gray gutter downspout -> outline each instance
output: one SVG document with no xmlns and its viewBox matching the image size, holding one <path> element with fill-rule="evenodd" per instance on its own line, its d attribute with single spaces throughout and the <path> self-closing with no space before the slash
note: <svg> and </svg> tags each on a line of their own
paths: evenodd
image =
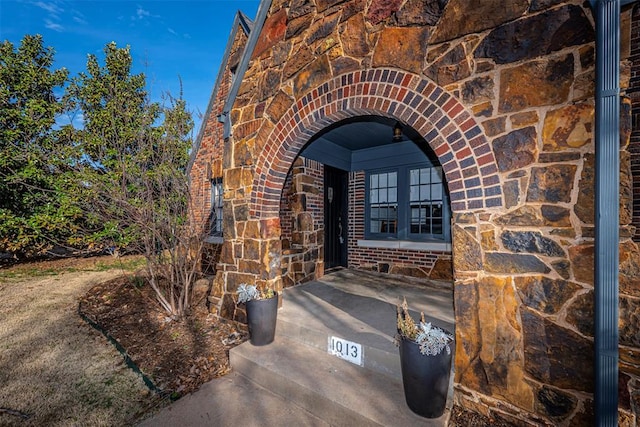
<svg viewBox="0 0 640 427">
<path fill-rule="evenodd" d="M 236 77 L 230 90 L 222 112 L 218 117 L 218 121 L 224 124 L 224 139 L 230 138 L 232 126 L 230 115 L 231 110 L 248 66 L 255 46 L 258 40 L 272 2 L 272 0 L 262 0 L 259 6 L 252 30 L 250 33 L 242 58 L 236 73 Z"/>
<path fill-rule="evenodd" d="M 596 39 L 595 150 L 596 154 L 595 177 L 595 367 L 595 420 L 597 426 L 617 426 L 618 416 L 618 348 L 619 332 L 618 327 L 619 275 L 619 211 L 620 137 L 619 133 L 620 73 L 620 6 L 634 1 L 608 0 L 590 0 L 591 6 L 595 13 L 596 23 Z"/>
</svg>

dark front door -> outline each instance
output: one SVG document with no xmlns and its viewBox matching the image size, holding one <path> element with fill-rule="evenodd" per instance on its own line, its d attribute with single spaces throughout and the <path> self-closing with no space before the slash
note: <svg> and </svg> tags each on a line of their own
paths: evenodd
<svg viewBox="0 0 640 427">
<path fill-rule="evenodd" d="M 325 268 L 330 269 L 336 267 L 347 267 L 347 241 L 348 173 L 349 172 L 325 165 L 324 170 L 324 189 L 325 247 Z"/>
</svg>

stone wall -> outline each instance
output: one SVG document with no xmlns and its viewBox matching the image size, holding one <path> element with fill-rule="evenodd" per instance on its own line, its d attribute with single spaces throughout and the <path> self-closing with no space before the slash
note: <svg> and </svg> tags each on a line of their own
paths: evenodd
<svg viewBox="0 0 640 427">
<path fill-rule="evenodd" d="M 311 136 L 342 119 L 370 114 L 393 118 L 421 133 L 439 158 L 449 187 L 453 217 L 453 259 L 456 332 L 455 399 L 461 405 L 524 425 L 591 425 L 593 418 L 593 214 L 594 32 L 592 13 L 580 1 L 362 0 L 274 0 L 232 111 L 233 134 L 224 149 L 225 239 L 214 287 L 220 316 L 242 320 L 232 299 L 239 282 L 282 290 L 281 201 L 288 171 Z M 638 402 L 639 345 L 638 300 L 640 296 L 638 248 L 631 240 L 631 182 L 627 141 L 622 140 L 621 279 L 621 366 L 620 425 L 631 425 Z"/>
<path fill-rule="evenodd" d="M 323 259 L 324 251 L 324 228 L 323 219 L 324 205 L 323 166 L 317 162 L 308 159 L 298 158 L 295 162 L 287 178 L 282 195 L 280 215 L 281 226 L 282 258 L 281 274 L 284 288 L 312 280 L 323 275 L 324 267 Z"/>
<path fill-rule="evenodd" d="M 227 192 L 229 187 L 234 188 L 238 185 L 239 179 L 235 176 L 231 176 L 229 182 L 225 182 L 225 174 L 224 169 L 229 167 L 229 147 L 224 137 L 224 125 L 218 121 L 218 116 L 222 113 L 230 91 L 236 69 L 248 40 L 248 36 L 241 28 L 237 28 L 235 39 L 231 41 L 226 64 L 222 64 L 218 78 L 219 85 L 215 88 L 209 103 L 208 110 L 198 137 L 199 143 L 189 174 L 193 216 L 207 228 L 211 227 L 210 220 L 211 208 L 211 179 L 223 179 L 223 191 Z M 242 308 L 236 307 L 228 297 L 224 300 L 225 288 L 215 280 L 209 298 L 210 305 L 216 312 L 223 313 L 226 318 L 234 318 L 241 322 L 246 322 L 246 315 Z M 215 271 L 217 276 L 229 258 L 229 254 L 233 252 L 233 248 L 225 244 L 207 245 L 207 251 L 203 259 L 203 264 L 216 262 L 216 265 L 205 268 L 205 272 L 211 272 Z M 229 232 L 233 226 L 231 221 L 226 218 L 223 223 L 223 234 Z M 229 208 L 226 194 L 223 208 L 226 212 Z"/>
<path fill-rule="evenodd" d="M 629 42 L 630 52 L 630 78 L 629 87 L 627 93 L 631 101 L 631 133 L 630 138 L 629 151 L 631 158 L 631 170 L 633 178 L 634 197 L 633 200 L 633 219 L 632 224 L 637 228 L 634 237 L 634 241 L 640 241 L 640 5 L 635 5 L 632 11 L 630 21 L 630 38 Z"/>
</svg>

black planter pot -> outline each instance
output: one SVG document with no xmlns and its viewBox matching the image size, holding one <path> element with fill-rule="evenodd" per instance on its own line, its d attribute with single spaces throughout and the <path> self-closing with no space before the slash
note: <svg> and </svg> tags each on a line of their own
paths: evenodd
<svg viewBox="0 0 640 427">
<path fill-rule="evenodd" d="M 246 306 L 248 327 L 250 335 L 250 341 L 253 346 L 262 346 L 273 342 L 275 335 L 278 301 L 277 294 L 274 298 L 247 301 Z"/>
<path fill-rule="evenodd" d="M 448 392 L 452 356 L 444 350 L 439 355 L 421 355 L 418 343 L 403 338 L 400 342 L 400 355 L 405 399 L 409 407 L 414 413 L 427 418 L 438 418 L 444 413 Z"/>
</svg>

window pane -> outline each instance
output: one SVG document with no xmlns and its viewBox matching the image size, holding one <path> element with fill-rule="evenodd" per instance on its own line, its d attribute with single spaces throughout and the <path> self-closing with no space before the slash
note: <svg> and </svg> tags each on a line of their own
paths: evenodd
<svg viewBox="0 0 640 427">
<path fill-rule="evenodd" d="M 434 235 L 435 234 L 442 234 L 443 231 L 442 226 L 442 219 L 440 218 L 434 218 L 432 221 L 432 226 Z"/>
<path fill-rule="evenodd" d="M 222 236 L 223 204 L 223 192 L 222 183 L 220 179 L 215 179 L 211 181 L 211 198 L 210 202 L 211 206 L 211 210 L 209 216 L 210 235 L 215 236 Z"/>
<path fill-rule="evenodd" d="M 433 235 L 442 235 L 443 231 L 442 220 L 442 202 L 444 194 L 444 190 L 442 176 L 442 171 L 440 167 L 428 168 L 418 168 L 409 170 L 409 192 L 410 212 L 408 213 L 410 234 Z"/>
<path fill-rule="evenodd" d="M 381 188 L 378 193 L 378 202 L 383 203 L 387 203 L 388 199 L 387 198 L 387 189 L 385 188 Z"/>
<path fill-rule="evenodd" d="M 419 184 L 419 171 L 418 169 L 414 169 L 410 171 L 410 185 L 415 185 Z"/>
<path fill-rule="evenodd" d="M 429 201 L 431 200 L 430 195 L 430 186 L 428 185 L 421 185 L 420 188 L 420 200 L 423 201 Z"/>
<path fill-rule="evenodd" d="M 420 182 L 421 184 L 425 184 L 430 182 L 430 168 L 422 168 L 424 169 L 420 169 Z"/>
<path fill-rule="evenodd" d="M 442 183 L 442 169 L 438 167 L 436 168 L 431 168 L 431 182 L 434 183 Z"/>
<path fill-rule="evenodd" d="M 442 200 L 442 184 L 436 184 L 431 187 L 431 193 L 432 191 L 431 198 L 433 200 Z"/>
<path fill-rule="evenodd" d="M 398 196 L 397 191 L 397 172 L 387 172 L 389 173 L 371 174 L 369 180 L 370 184 L 369 193 L 369 233 L 378 233 L 395 234 L 397 231 L 397 200 Z"/>
<path fill-rule="evenodd" d="M 397 173 L 395 172 L 393 172 L 389 174 L 389 187 L 397 187 Z"/>
<path fill-rule="evenodd" d="M 398 202 L 397 201 L 397 189 L 395 188 L 389 188 L 388 191 L 388 201 L 392 203 Z"/>
<path fill-rule="evenodd" d="M 419 188 L 416 186 L 411 186 L 410 189 L 410 201 L 412 202 L 419 201 Z"/>
<path fill-rule="evenodd" d="M 432 217 L 435 218 L 442 218 L 442 204 L 432 205 Z"/>
</svg>

